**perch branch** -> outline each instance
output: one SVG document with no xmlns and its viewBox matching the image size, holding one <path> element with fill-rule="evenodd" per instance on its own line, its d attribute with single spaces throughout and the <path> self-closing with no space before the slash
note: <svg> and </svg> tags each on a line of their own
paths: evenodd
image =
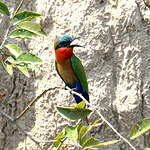
<svg viewBox="0 0 150 150">
<path fill-rule="evenodd" d="M 116 133 L 120 138 L 121 139 L 125 142 L 134 150 L 136 150 L 136 148 L 125 138 L 108 122 L 100 112 L 97 107 L 92 106 L 83 96 L 76 92 L 72 90 L 68 87 L 65 87 L 65 89 L 67 89 L 69 92 L 78 96 L 83 100 L 94 109 L 104 122 Z M 29 105 L 24 109 L 25 110 L 21 112 L 15 119 L 16 120 L 17 120 L 25 114 L 31 107 L 34 103 L 46 93 L 51 90 L 54 90 L 59 88 L 60 89 L 64 89 L 64 87 L 60 86 L 55 87 L 51 88 L 50 88 L 46 90 L 45 89 L 42 93 L 29 103 Z M 6 117 L 6 114 L 5 115 Z M 8 119 L 8 116 L 7 117 Z"/>
<path fill-rule="evenodd" d="M 78 96 L 83 100 L 89 105 L 90 105 L 90 107 L 94 109 L 104 122 L 117 134 L 120 138 L 121 139 L 125 142 L 134 150 L 136 150 L 136 148 L 125 138 L 109 123 L 100 112 L 97 107 L 92 106 L 83 96 L 78 93 L 73 91 L 68 87 L 65 88 L 70 91 L 70 93 L 74 94 Z"/>
<path fill-rule="evenodd" d="M 51 90 L 55 90 L 55 89 L 59 88 L 63 89 L 64 87 L 59 86 L 57 87 L 50 88 L 46 90 L 45 90 L 38 96 L 30 102 L 28 106 L 14 119 L 17 120 L 25 114 L 31 107 L 34 103 L 46 93 Z"/>
<path fill-rule="evenodd" d="M 82 95 L 72 90 L 68 87 L 65 87 L 65 90 L 66 88 L 69 92 L 78 96 L 83 100 L 94 109 L 104 122 L 116 133 L 120 138 L 121 139 L 125 142 L 134 150 L 136 150 L 136 148 L 125 138 L 108 122 L 100 112 L 97 107 L 92 106 Z M 17 116 L 16 119 L 17 120 L 25 114 L 25 111 L 26 113 L 28 109 L 29 110 L 32 105 L 47 92 L 51 90 L 54 90 L 58 88 L 60 89 L 64 89 L 64 87 L 58 86 L 56 87 L 50 88 L 44 91 L 36 98 L 32 101 L 31 102 L 25 109 L 22 113 L 19 113 L 21 114 Z"/>
</svg>

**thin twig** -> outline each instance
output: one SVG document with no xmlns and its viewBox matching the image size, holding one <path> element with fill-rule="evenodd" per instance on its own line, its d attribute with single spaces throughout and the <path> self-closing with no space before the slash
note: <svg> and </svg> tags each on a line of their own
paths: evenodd
<svg viewBox="0 0 150 150">
<path fill-rule="evenodd" d="M 10 21 L 8 27 L 4 36 L 4 38 L 0 46 L 0 51 L 2 49 L 4 44 L 5 44 L 9 31 L 11 27 L 11 23 Z"/>
<path fill-rule="evenodd" d="M 100 112 L 97 107 L 92 106 L 82 95 L 72 90 L 68 87 L 65 87 L 65 90 L 66 88 L 69 92 L 78 96 L 83 100 L 89 105 L 90 105 L 90 107 L 94 109 L 101 118 L 114 132 L 124 141 L 134 150 L 136 150 L 136 148 L 125 138 L 108 122 Z M 16 120 L 23 116 L 27 110 L 29 110 L 32 105 L 41 97 L 47 92 L 51 90 L 54 90 L 58 88 L 64 89 L 64 87 L 59 86 L 57 87 L 50 88 L 44 91 L 36 98 L 32 101 L 31 102 L 25 109 L 21 114 L 16 117 Z"/>
<path fill-rule="evenodd" d="M 125 138 L 109 123 L 100 112 L 97 107 L 92 106 L 83 96 L 78 93 L 73 91 L 68 87 L 65 88 L 68 90 L 73 94 L 77 95 L 78 96 L 83 100 L 89 105 L 90 105 L 90 107 L 94 109 L 101 118 L 114 132 L 124 141 L 134 150 L 136 150 L 136 148 Z"/>
<path fill-rule="evenodd" d="M 22 5 L 24 1 L 25 0 L 21 0 L 18 7 L 17 8 L 14 13 L 14 15 L 19 11 L 22 6 Z"/>
<path fill-rule="evenodd" d="M 62 144 L 64 143 L 67 138 L 66 136 L 59 144 L 57 148 L 57 150 L 59 150 L 60 149 Z"/>
<path fill-rule="evenodd" d="M 4 38 L 0 46 L 0 51 L 3 47 L 3 46 L 5 43 L 8 36 L 9 31 L 12 25 L 10 20 L 9 23 L 8 27 L 4 36 Z M 10 19 L 12 19 L 14 15 L 18 12 L 22 5 L 24 1 L 25 0 L 21 0 L 18 7 L 17 8 L 14 12 L 13 14 L 12 12 L 12 16 L 11 14 Z"/>
<path fill-rule="evenodd" d="M 57 86 L 59 87 L 48 88 L 50 89 L 45 90 L 38 96 L 30 102 L 28 106 L 14 119 L 17 120 L 25 114 L 31 107 L 34 103 L 46 93 L 51 90 L 54 90 L 58 88 L 62 88 L 61 89 L 65 87 Z"/>
<path fill-rule="evenodd" d="M 100 112 L 97 107 L 92 106 L 83 96 L 76 92 L 72 90 L 68 87 L 64 87 L 69 91 L 71 91 L 69 92 L 78 96 L 83 100 L 94 109 L 101 118 L 114 132 L 124 141 L 134 150 L 136 150 L 136 148 L 125 138 L 108 122 Z M 54 90 L 58 88 L 64 89 L 65 88 L 61 86 L 57 86 L 57 87 L 50 88 L 46 90 L 45 90 L 36 98 L 29 103 L 29 104 L 25 109 L 25 110 L 18 115 L 15 120 L 16 120 L 17 120 L 24 115 L 27 111 L 28 110 L 29 110 L 32 105 L 47 92 L 51 90 Z M 1 115 L 2 114 L 7 118 L 13 122 L 14 120 L 15 119 L 10 118 L 10 116 L 9 116 L 0 110 Z"/>
<path fill-rule="evenodd" d="M 1 109 L 0 107 L 0 113 L 5 117 L 12 122 L 16 121 L 15 120 L 15 119 L 8 115 L 2 110 Z"/>
<path fill-rule="evenodd" d="M 124 141 L 134 150 L 136 150 L 136 148 L 125 138 L 110 124 L 104 117 L 100 112 L 101 111 L 96 110 L 97 113 L 101 118 L 113 131 Z"/>
</svg>

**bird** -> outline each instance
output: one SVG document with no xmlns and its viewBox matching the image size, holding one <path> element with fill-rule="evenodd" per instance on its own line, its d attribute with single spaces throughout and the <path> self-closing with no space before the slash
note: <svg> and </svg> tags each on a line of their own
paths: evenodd
<svg viewBox="0 0 150 150">
<path fill-rule="evenodd" d="M 89 95 L 87 79 L 85 71 L 83 66 L 79 58 L 75 56 L 74 51 L 74 47 L 84 47 L 76 44 L 72 44 L 73 41 L 80 38 L 80 37 L 73 38 L 72 36 L 68 35 L 59 35 L 61 36 L 57 36 L 54 43 L 55 57 L 55 64 L 56 70 L 61 79 L 64 81 L 65 85 L 72 89 L 74 91 L 80 94 L 89 102 Z M 73 96 L 77 104 L 81 102 L 83 99 L 80 97 L 74 94 L 73 95 Z"/>
</svg>

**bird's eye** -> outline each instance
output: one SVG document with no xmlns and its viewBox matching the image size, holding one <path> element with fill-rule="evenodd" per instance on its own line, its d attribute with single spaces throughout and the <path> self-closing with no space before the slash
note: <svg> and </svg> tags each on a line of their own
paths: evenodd
<svg viewBox="0 0 150 150">
<path fill-rule="evenodd" d="M 70 41 L 61 41 L 61 43 L 60 44 L 65 46 L 70 44 Z"/>
</svg>

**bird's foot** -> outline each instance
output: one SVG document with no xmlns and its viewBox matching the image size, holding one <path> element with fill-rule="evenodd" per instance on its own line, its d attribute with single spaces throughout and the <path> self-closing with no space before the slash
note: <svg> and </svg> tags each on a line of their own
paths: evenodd
<svg viewBox="0 0 150 150">
<path fill-rule="evenodd" d="M 70 92 L 71 95 L 74 90 L 76 93 L 77 89 L 78 88 L 72 88 Z"/>
<path fill-rule="evenodd" d="M 70 94 L 72 94 L 72 91 L 77 91 L 77 88 L 73 88 L 71 89 L 70 90 Z M 69 90 L 67 88 L 67 85 L 65 85 L 63 89 L 65 90 Z"/>
<path fill-rule="evenodd" d="M 66 90 L 67 90 L 67 85 L 65 85 L 63 89 Z"/>
</svg>

